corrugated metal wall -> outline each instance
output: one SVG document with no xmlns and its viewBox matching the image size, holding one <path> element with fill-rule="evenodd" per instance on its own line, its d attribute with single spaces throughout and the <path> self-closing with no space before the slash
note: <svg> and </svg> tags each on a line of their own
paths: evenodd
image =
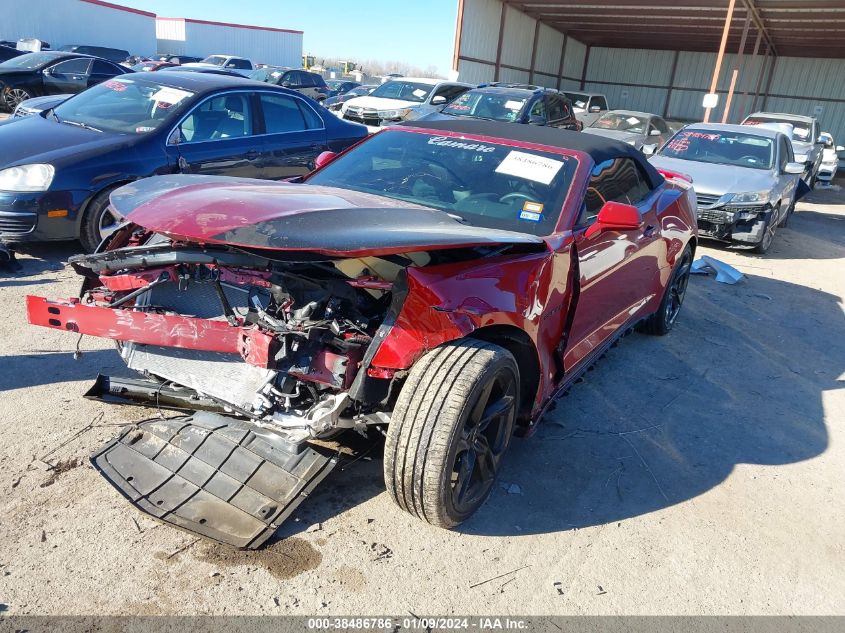
<svg viewBox="0 0 845 633">
<path fill-rule="evenodd" d="M 458 67 L 460 80 L 475 83 L 492 82 L 496 77 L 497 48 L 502 12 L 502 2 L 498 0 L 465 0 L 460 45 Z M 550 87 L 578 88 L 583 65 L 586 48 L 583 44 L 567 37 L 562 76 L 558 76 L 564 40 L 564 34 L 542 23 L 539 28 L 532 80 L 534 84 Z M 528 82 L 531 77 L 531 57 L 537 20 L 508 5 L 505 10 L 505 23 L 499 60 L 499 73 L 498 80 L 508 82 Z"/>
<path fill-rule="evenodd" d="M 14 41 L 23 38 L 36 38 L 49 42 L 54 49 L 69 44 L 89 44 L 124 49 L 133 54 L 149 55 L 155 52 L 156 38 L 155 17 L 78 0 L 4 0 L 2 4 L 2 17 L 0 21 L 0 39 Z"/>
<path fill-rule="evenodd" d="M 185 20 L 181 18 L 165 18 L 157 17 L 156 24 L 157 52 L 162 54 L 191 55 L 186 48 L 186 39 Z"/>
<path fill-rule="evenodd" d="M 185 19 L 186 54 L 204 57 L 215 53 L 236 55 L 246 57 L 257 63 L 264 63 L 282 66 L 301 67 L 303 33 L 224 25 L 210 24 Z"/>
</svg>

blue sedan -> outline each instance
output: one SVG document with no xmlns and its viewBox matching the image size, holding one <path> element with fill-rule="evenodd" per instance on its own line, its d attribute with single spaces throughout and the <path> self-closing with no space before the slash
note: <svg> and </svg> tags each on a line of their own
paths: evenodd
<svg viewBox="0 0 845 633">
<path fill-rule="evenodd" d="M 339 152 L 367 136 L 366 127 L 343 121 L 297 92 L 269 84 L 212 74 L 171 72 L 132 74 L 111 79 L 35 116 L 0 122 L 0 241 L 15 242 L 79 239 L 86 251 L 93 251 L 117 222 L 108 209 L 111 190 L 146 176 L 176 173 L 226 175 L 277 180 L 306 174 L 313 168 L 315 158 L 323 151 Z"/>
</svg>

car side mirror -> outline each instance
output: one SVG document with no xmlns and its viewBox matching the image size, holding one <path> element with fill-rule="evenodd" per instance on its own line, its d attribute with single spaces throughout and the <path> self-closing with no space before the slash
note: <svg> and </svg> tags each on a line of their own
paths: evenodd
<svg viewBox="0 0 845 633">
<path fill-rule="evenodd" d="M 796 162 L 789 162 L 784 166 L 783 173 L 788 174 L 802 174 L 804 171 L 804 165 L 800 163 Z"/>
<path fill-rule="evenodd" d="M 591 113 L 598 113 L 602 111 L 601 107 L 599 106 L 590 106 L 589 111 Z"/>
<path fill-rule="evenodd" d="M 445 104 L 447 100 L 444 96 L 436 96 L 432 98 L 431 103 L 432 105 L 436 105 Z"/>
<path fill-rule="evenodd" d="M 657 146 L 656 144 L 644 144 L 641 149 L 644 155 L 649 156 L 653 155 L 656 152 Z"/>
<path fill-rule="evenodd" d="M 291 86 L 291 82 L 289 81 L 283 81 L 279 84 L 283 87 L 290 88 Z"/>
<path fill-rule="evenodd" d="M 611 201 L 605 203 L 600 210 L 595 222 L 587 229 L 584 235 L 588 238 L 606 231 L 615 230 L 630 230 L 639 228 L 642 224 L 641 216 L 639 211 L 635 206 L 617 202 Z"/>
<path fill-rule="evenodd" d="M 537 125 L 542 126 L 546 125 L 547 121 L 546 117 L 539 115 L 530 115 L 527 122 L 530 125 Z"/>
<path fill-rule="evenodd" d="M 177 145 L 182 142 L 182 138 L 181 133 L 179 128 L 175 128 L 171 134 L 168 138 L 167 143 L 169 145 Z"/>
<path fill-rule="evenodd" d="M 330 151 L 325 151 L 320 153 L 315 160 L 315 170 L 323 167 L 334 160 L 338 154 L 334 152 Z"/>
<path fill-rule="evenodd" d="M 661 134 L 660 130 L 654 129 L 649 132 L 650 137 L 651 136 L 660 136 Z"/>
</svg>

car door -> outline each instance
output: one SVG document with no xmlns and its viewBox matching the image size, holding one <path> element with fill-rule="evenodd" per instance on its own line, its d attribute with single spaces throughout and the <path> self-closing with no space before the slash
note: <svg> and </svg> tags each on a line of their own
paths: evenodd
<svg viewBox="0 0 845 633">
<path fill-rule="evenodd" d="M 88 87 L 89 69 L 93 58 L 75 58 L 60 62 L 44 70 L 42 75 L 45 94 L 53 94 L 80 93 Z"/>
<path fill-rule="evenodd" d="M 88 87 L 96 85 L 106 80 L 126 73 L 117 65 L 103 60 L 95 59 L 91 67 L 87 82 Z"/>
<path fill-rule="evenodd" d="M 168 158 L 174 170 L 181 173 L 249 177 L 259 178 L 263 176 L 260 163 L 262 138 L 255 134 L 255 111 L 251 91 L 233 91 L 210 97 L 197 105 L 184 117 L 168 140 Z"/>
<path fill-rule="evenodd" d="M 566 351 L 564 355 L 564 367 L 570 370 L 601 345 L 621 327 L 641 313 L 654 294 L 661 261 L 660 233 L 656 208 L 660 190 L 652 191 L 635 162 L 629 158 L 617 158 L 602 162 L 593 169 L 586 193 L 583 209 L 574 229 L 579 265 L 579 294 Z M 602 205 L 611 201 L 632 204 L 641 210 L 642 225 L 638 229 L 605 231 L 588 237 L 585 230 L 594 223 Z"/>
<path fill-rule="evenodd" d="M 783 135 L 779 135 L 777 143 L 778 151 L 777 170 L 776 175 L 777 181 L 776 190 L 776 194 L 781 203 L 781 217 L 786 214 L 790 205 L 796 194 L 800 175 L 790 174 L 785 173 L 785 168 L 787 164 L 794 161 L 794 154 L 790 141 Z"/>
<path fill-rule="evenodd" d="M 326 131 L 322 120 L 306 100 L 285 94 L 266 92 L 259 92 L 258 98 L 263 126 L 261 163 L 264 178 L 277 180 L 306 174 L 312 170 L 317 155 L 328 149 Z"/>
</svg>

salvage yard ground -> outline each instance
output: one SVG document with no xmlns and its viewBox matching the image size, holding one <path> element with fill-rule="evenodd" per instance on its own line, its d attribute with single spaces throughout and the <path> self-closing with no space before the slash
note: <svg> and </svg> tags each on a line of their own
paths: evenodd
<svg viewBox="0 0 845 633">
<path fill-rule="evenodd" d="M 81 398 L 98 372 L 127 374 L 118 354 L 103 340 L 83 338 L 81 360 L 73 361 L 75 337 L 25 324 L 24 295 L 74 296 L 80 278 L 64 263 L 73 250 L 68 246 L 31 248 L 20 257 L 21 272 L 0 276 L 0 331 L 2 423 L 0 437 L 0 611 L 12 614 L 418 614 L 842 614 L 845 603 L 842 479 L 845 468 L 845 192 L 819 189 L 804 200 L 765 258 L 709 245 L 698 250 L 738 267 L 748 278 L 736 286 L 720 285 L 711 277 L 695 277 L 675 331 L 665 339 L 638 335 L 625 338 L 547 417 L 534 438 L 514 440 L 497 489 L 479 513 L 454 533 L 429 527 L 393 506 L 383 488 L 379 445 L 347 458 L 283 528 L 277 540 L 259 552 L 241 552 L 201 540 L 140 515 L 92 469 L 86 457 L 130 421 L 156 415 L 154 410 L 112 407 Z"/>
</svg>

